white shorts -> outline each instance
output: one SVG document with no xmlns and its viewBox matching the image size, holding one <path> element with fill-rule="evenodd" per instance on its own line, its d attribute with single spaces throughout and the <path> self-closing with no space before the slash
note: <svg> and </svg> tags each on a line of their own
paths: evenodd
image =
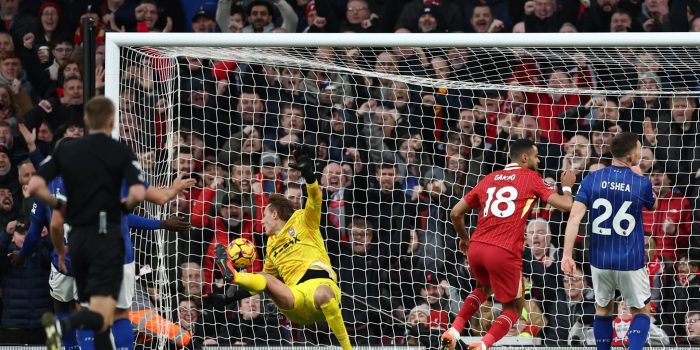
<svg viewBox="0 0 700 350">
<path fill-rule="evenodd" d="M 66 275 L 58 271 L 55 266 L 51 263 L 51 269 L 49 278 L 50 296 L 56 300 L 62 302 L 72 302 L 78 300 L 77 289 L 74 277 Z"/>
<path fill-rule="evenodd" d="M 132 304 L 133 298 L 135 291 L 135 263 L 131 262 L 123 265 L 123 278 L 116 306 L 117 308 L 129 310 Z"/>
<path fill-rule="evenodd" d="M 629 307 L 636 308 L 642 308 L 649 302 L 651 295 L 648 272 L 646 267 L 637 270 L 629 271 L 606 270 L 591 267 L 593 287 L 596 304 L 602 307 L 606 306 L 611 302 L 614 297 L 616 290 L 619 290 L 625 302 Z"/>
</svg>

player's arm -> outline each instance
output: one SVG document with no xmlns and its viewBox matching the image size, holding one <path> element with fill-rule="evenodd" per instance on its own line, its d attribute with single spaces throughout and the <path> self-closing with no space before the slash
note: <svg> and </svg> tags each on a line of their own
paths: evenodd
<svg viewBox="0 0 700 350">
<path fill-rule="evenodd" d="M 127 217 L 127 221 L 129 228 L 134 229 L 152 230 L 163 229 L 182 232 L 190 229 L 190 223 L 182 217 L 172 216 L 164 220 L 149 219 L 133 214 L 129 214 Z"/>
<path fill-rule="evenodd" d="M 30 224 L 22 247 L 19 252 L 20 256 L 24 257 L 35 251 L 41 239 L 41 232 L 45 226 L 45 222 L 41 219 L 43 212 L 44 205 L 34 200 L 30 215 Z"/>
<path fill-rule="evenodd" d="M 122 206 L 123 210 L 130 212 L 144 200 L 146 196 L 146 189 L 144 184 L 145 178 L 141 170 L 141 166 L 133 152 L 129 149 L 125 147 L 124 150 L 127 152 L 128 156 L 122 167 L 122 175 L 126 182 L 128 189 L 128 193 L 126 198 L 122 200 Z"/>
<path fill-rule="evenodd" d="M 578 235 L 580 224 L 586 212 L 587 206 L 583 203 L 575 200 L 570 213 L 565 232 L 564 251 L 562 261 L 562 271 L 568 275 L 572 275 L 575 268 L 575 264 L 573 258 L 573 250 L 576 239 Z"/>
<path fill-rule="evenodd" d="M 571 187 L 575 184 L 576 176 L 574 172 L 570 171 L 566 171 L 562 173 L 561 182 L 563 194 L 554 193 L 550 195 L 547 199 L 547 203 L 560 210 L 564 212 L 568 212 L 571 210 L 574 203 L 574 199 Z"/>
<path fill-rule="evenodd" d="M 655 211 L 658 207 L 658 199 L 655 194 L 653 190 L 653 186 L 648 178 L 646 178 L 645 177 L 646 181 L 645 196 L 644 194 L 646 205 L 649 203 L 654 203 L 649 207 L 647 207 L 648 210 Z M 641 169 L 639 169 L 639 165 L 635 167 L 639 170 L 638 174 L 641 173 Z M 633 170 L 634 172 L 634 167 Z"/>
<path fill-rule="evenodd" d="M 453 225 L 458 234 L 460 240 L 469 240 L 469 235 L 466 228 L 465 215 L 472 209 L 464 198 L 463 198 L 453 207 L 450 213 L 450 217 Z"/>
<path fill-rule="evenodd" d="M 65 210 L 65 201 L 54 197 L 48 187 L 47 183 L 56 177 L 60 174 L 60 165 L 58 159 L 61 148 L 59 147 L 54 151 L 54 155 L 46 158 L 42 163 L 37 171 L 36 175 L 32 176 L 28 184 L 27 189 L 31 196 L 54 209 Z"/>
<path fill-rule="evenodd" d="M 321 214 L 322 198 L 321 191 L 318 182 L 310 183 L 305 184 L 307 189 L 308 198 L 305 204 L 304 213 L 304 219 L 308 227 L 314 229 L 318 228 L 320 225 Z"/>
<path fill-rule="evenodd" d="M 150 202 L 160 205 L 162 205 L 172 200 L 180 193 L 187 190 L 196 184 L 196 179 L 191 178 L 187 179 L 183 179 L 184 174 L 182 172 L 173 182 L 171 186 L 166 188 L 156 188 L 151 186 L 146 189 L 146 195 L 145 199 Z"/>
<path fill-rule="evenodd" d="M 310 147 L 305 146 L 301 146 L 294 151 L 293 155 L 296 163 L 288 165 L 292 168 L 300 171 L 303 178 L 305 179 L 308 197 L 304 210 L 304 221 L 309 228 L 316 229 L 320 226 L 322 198 L 321 191 L 315 176 L 315 172 L 314 169 L 315 165 L 312 159 L 313 151 Z"/>
<path fill-rule="evenodd" d="M 564 212 L 569 212 L 572 208 L 574 200 L 571 192 L 563 192 L 563 194 L 561 195 L 557 193 L 552 194 L 547 200 L 548 204 Z"/>
<path fill-rule="evenodd" d="M 51 239 L 58 258 L 58 267 L 59 271 L 67 274 L 68 270 L 65 264 L 65 259 L 67 252 L 65 245 L 65 234 L 64 229 L 65 219 L 62 210 L 54 210 L 52 212 L 50 225 L 49 230 Z"/>
</svg>

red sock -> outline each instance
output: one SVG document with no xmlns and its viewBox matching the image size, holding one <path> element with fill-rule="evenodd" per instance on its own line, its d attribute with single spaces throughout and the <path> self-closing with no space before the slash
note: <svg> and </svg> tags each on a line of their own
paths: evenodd
<svg viewBox="0 0 700 350">
<path fill-rule="evenodd" d="M 512 327 L 518 320 L 518 315 L 512 310 L 506 308 L 501 314 L 493 323 L 490 328 L 487 334 L 482 339 L 487 348 L 492 346 L 496 342 L 505 336 Z"/>
<path fill-rule="evenodd" d="M 478 311 L 486 296 L 483 291 L 479 287 L 469 294 L 469 296 L 465 299 L 463 304 L 457 316 L 452 325 L 452 327 L 461 333 L 467 321 Z"/>
</svg>

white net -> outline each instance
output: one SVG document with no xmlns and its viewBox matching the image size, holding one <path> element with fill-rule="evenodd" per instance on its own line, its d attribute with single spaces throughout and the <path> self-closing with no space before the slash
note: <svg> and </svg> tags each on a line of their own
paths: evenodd
<svg viewBox="0 0 700 350">
<path fill-rule="evenodd" d="M 199 185 L 164 208 L 146 207 L 149 215 L 188 215 L 194 227 L 186 234 L 135 235 L 138 265 L 154 271 L 141 277 L 141 285 L 151 291 L 149 307 L 192 333 L 194 345 L 288 345 L 331 344 L 335 339 L 324 323 L 303 326 L 287 321 L 266 295 L 224 307 L 201 300 L 202 295 L 225 292 L 228 288 L 212 261 L 213 245 L 242 236 L 254 240 L 260 259 L 248 270 L 260 272 L 267 242 L 260 221 L 267 195 L 281 192 L 301 207 L 306 193 L 299 173 L 287 167 L 290 151 L 298 144 L 314 145 L 317 172 L 323 192 L 321 231 L 342 291 L 342 314 L 354 345 L 437 345 L 437 339 L 455 317 L 474 284 L 450 221 L 450 210 L 484 175 L 507 165 L 509 141 L 525 137 L 537 142 L 544 179 L 556 182 L 562 170 L 575 170 L 579 180 L 591 171 L 610 165 L 609 140 L 619 130 L 639 133 L 644 144 L 642 170 L 650 176 L 661 201 L 658 211 L 646 213 L 654 322 L 649 343 L 655 345 L 688 343 L 689 321 L 699 318 L 700 296 L 697 273 L 700 259 L 690 247 L 698 244 L 691 235 L 697 192 L 697 94 L 700 51 L 695 47 L 657 48 L 325 48 L 127 47 L 121 49 L 119 92 L 121 136 L 139 155 L 153 185 L 167 185 L 180 172 L 197 179 Z M 527 284 L 525 312 L 501 344 L 593 345 L 592 324 L 594 310 L 584 224 L 575 251 L 580 270 L 574 278 L 565 278 L 559 265 L 566 216 L 542 203 L 536 207 L 526 231 L 523 267 Z M 466 327 L 463 336 L 482 337 L 501 308 L 489 300 Z M 628 309 L 617 307 L 615 345 L 623 345 L 630 318 Z M 168 342 L 164 325 L 159 336 L 146 332 L 139 339 L 149 349 Z M 471 214 L 467 227 L 473 231 L 477 218 Z"/>
</svg>

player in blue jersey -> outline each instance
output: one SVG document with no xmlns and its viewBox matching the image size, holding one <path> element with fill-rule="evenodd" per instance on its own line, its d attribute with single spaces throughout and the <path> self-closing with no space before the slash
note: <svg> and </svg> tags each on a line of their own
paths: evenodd
<svg viewBox="0 0 700 350">
<path fill-rule="evenodd" d="M 74 310 L 75 301 L 78 299 L 74 278 L 70 275 L 70 260 L 59 260 L 55 248 L 52 252 L 52 262 L 49 280 L 50 295 L 54 301 L 53 303 L 54 311 L 58 317 L 64 317 Z M 48 230 L 52 211 L 48 205 L 35 200 L 30 211 L 30 225 L 25 239 L 25 243 L 21 249 L 13 259 L 13 263 L 17 265 L 23 264 L 24 257 L 30 255 L 39 246 L 41 239 L 41 234 L 44 229 Z M 56 177 L 48 185 L 50 191 L 52 195 L 65 201 L 66 197 L 62 177 Z M 67 350 L 80 349 L 77 342 L 75 332 L 66 332 L 63 338 L 63 344 Z"/>
<path fill-rule="evenodd" d="M 23 248 L 19 251 L 16 263 L 21 263 L 21 259 L 35 249 L 40 240 L 42 229 L 51 227 L 52 240 L 56 248 L 52 253 L 52 263 L 49 283 L 51 294 L 54 300 L 54 310 L 60 317 L 71 312 L 77 296 L 74 280 L 70 273 L 70 260 L 65 251 L 65 240 L 64 233 L 68 233 L 64 224 L 60 211 L 53 211 L 45 204 L 35 201 L 31 210 L 29 230 Z M 183 231 L 189 229 L 189 223 L 182 218 L 172 217 L 162 221 L 158 220 L 151 220 L 131 214 L 125 216 L 122 222 L 122 233 L 124 238 L 125 254 L 123 283 L 121 287 L 117 304 L 118 311 L 115 315 L 115 319 L 112 329 L 115 345 L 119 349 L 132 349 L 134 337 L 131 323 L 128 319 L 128 311 L 132 302 L 135 277 L 134 258 L 134 249 L 131 241 L 129 229 L 142 229 L 146 230 L 163 229 L 178 231 Z M 157 204 L 164 204 L 182 191 L 192 186 L 194 182 L 178 178 L 170 188 L 160 189 L 148 187 L 145 198 Z M 90 345 L 84 340 L 91 337 L 92 330 L 80 330 L 79 340 L 75 336 L 75 332 L 64 332 L 62 342 L 66 349 L 80 349 L 79 342 L 83 350 L 91 349 Z M 58 198 L 66 200 L 66 194 L 61 177 L 57 177 L 50 183 L 49 188 L 52 194 Z"/>
<path fill-rule="evenodd" d="M 115 345 L 117 350 L 132 350 L 135 337 L 131 323 L 127 316 L 132 304 L 135 287 L 135 273 L 134 248 L 131 240 L 130 229 L 142 229 L 146 230 L 163 229 L 175 231 L 187 231 L 190 226 L 189 222 L 179 217 L 171 217 L 163 221 L 145 219 L 135 215 L 131 214 L 124 216 L 122 222 L 122 232 L 125 249 L 125 259 L 123 271 L 123 278 L 117 301 L 114 324 L 111 326 Z M 169 188 L 155 188 L 146 183 L 146 201 L 162 205 L 173 199 L 181 192 L 185 191 L 194 185 L 196 180 L 192 179 L 184 179 L 180 175 Z M 55 244 L 60 243 L 63 238 L 64 217 L 60 211 L 54 211 L 51 220 L 51 233 Z M 83 350 L 92 350 L 90 340 L 94 331 L 88 329 L 78 330 L 78 340 Z M 122 196 L 126 194 L 128 190 L 123 182 L 122 187 Z M 54 234 L 58 238 L 53 238 Z M 59 262 L 61 258 L 59 253 Z"/>
<path fill-rule="evenodd" d="M 643 176 L 638 165 L 641 158 L 641 144 L 636 134 L 625 132 L 615 136 L 611 142 L 612 166 L 594 172 L 586 176 L 582 181 L 567 223 L 562 268 L 563 272 L 570 276 L 574 274 L 575 264 L 572 254 L 580 223 L 587 210 L 589 214 L 590 255 L 592 279 L 596 303 L 596 314 L 593 327 L 597 350 L 610 350 L 613 336 L 613 299 L 618 289 L 634 316 L 628 331 L 630 350 L 641 350 L 646 342 L 650 323 L 649 308 L 648 304 L 651 296 L 648 273 L 646 269 L 642 217 L 643 208 L 655 209 L 656 202 L 649 179 Z"/>
</svg>

